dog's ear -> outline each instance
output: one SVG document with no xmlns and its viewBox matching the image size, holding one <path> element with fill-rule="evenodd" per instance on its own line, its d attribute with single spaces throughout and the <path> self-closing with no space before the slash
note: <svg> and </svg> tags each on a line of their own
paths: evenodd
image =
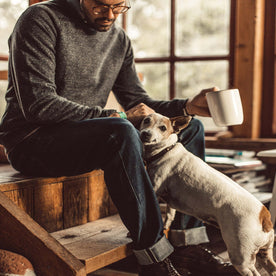
<svg viewBox="0 0 276 276">
<path fill-rule="evenodd" d="M 186 116 L 182 115 L 184 116 L 179 116 L 171 118 L 170 117 L 171 124 L 173 128 L 175 133 L 179 133 L 180 131 L 188 126 L 190 121 L 191 121 L 192 117 L 190 116 Z"/>
</svg>

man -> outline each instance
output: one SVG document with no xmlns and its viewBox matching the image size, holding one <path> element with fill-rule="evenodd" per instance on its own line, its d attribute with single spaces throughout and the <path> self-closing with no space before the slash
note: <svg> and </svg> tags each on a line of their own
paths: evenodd
<svg viewBox="0 0 276 276">
<path fill-rule="evenodd" d="M 153 112 L 158 112 L 171 117 L 185 113 L 209 116 L 209 112 L 205 98 L 205 93 L 214 89 L 204 90 L 194 98 L 189 100 L 156 101 L 150 98 L 143 88 L 136 74 L 132 49 L 130 41 L 123 30 L 113 24 L 119 15 L 129 9 L 126 1 L 118 0 L 54 0 L 29 7 L 19 19 L 9 40 L 10 53 L 9 64 L 9 83 L 6 96 L 7 108 L 1 123 L 1 140 L 7 151 L 10 162 L 14 168 L 26 175 L 50 176 L 73 175 L 88 172 L 99 167 L 105 171 L 105 180 L 110 194 L 124 223 L 129 230 L 134 243 L 134 252 L 139 262 L 139 275 L 179 275 L 169 259 L 174 249 L 163 233 L 163 225 L 158 203 L 142 159 L 142 147 L 138 133 L 134 126 L 138 126 L 143 117 Z M 188 129 L 180 134 L 180 140 L 197 155 L 204 156 L 204 142 L 202 125 L 194 119 Z M 111 89 L 127 113 L 119 113 L 115 110 L 103 109 Z M 212 260 L 210 272 L 213 276 L 216 270 L 226 272 L 227 266 Z M 174 226 L 176 229 L 182 225 L 180 215 Z M 203 241 L 209 240 L 204 236 Z"/>
</svg>

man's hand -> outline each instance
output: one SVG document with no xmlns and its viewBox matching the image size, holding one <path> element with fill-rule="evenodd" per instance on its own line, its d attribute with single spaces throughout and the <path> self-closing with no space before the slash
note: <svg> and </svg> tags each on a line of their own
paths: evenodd
<svg viewBox="0 0 276 276">
<path fill-rule="evenodd" d="M 115 112 L 116 113 L 112 113 L 109 117 L 115 117 L 120 118 L 120 117 L 119 113 Z"/>
<path fill-rule="evenodd" d="M 219 88 L 217 87 L 212 87 L 214 88 L 210 88 L 202 90 L 199 94 L 196 95 L 192 98 L 187 101 L 186 108 L 186 109 L 189 115 L 190 114 L 201 116 L 208 117 L 212 116 L 210 114 L 206 98 L 206 94 L 209 92 L 215 91 L 219 91 Z"/>
<path fill-rule="evenodd" d="M 127 119 L 136 127 L 138 127 L 144 117 L 148 116 L 150 114 L 155 113 L 155 111 L 143 103 L 141 103 L 130 109 L 131 110 L 126 111 Z"/>
</svg>

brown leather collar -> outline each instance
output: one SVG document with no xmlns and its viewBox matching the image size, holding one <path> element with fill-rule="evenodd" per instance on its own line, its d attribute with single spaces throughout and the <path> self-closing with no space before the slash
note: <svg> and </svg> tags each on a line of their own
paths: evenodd
<svg viewBox="0 0 276 276">
<path fill-rule="evenodd" d="M 155 155 L 151 156 L 151 157 L 144 160 L 146 164 L 146 165 L 158 159 L 163 156 L 163 155 L 171 150 L 175 147 L 176 143 L 175 143 L 170 146 L 164 149 L 160 152 Z"/>
</svg>

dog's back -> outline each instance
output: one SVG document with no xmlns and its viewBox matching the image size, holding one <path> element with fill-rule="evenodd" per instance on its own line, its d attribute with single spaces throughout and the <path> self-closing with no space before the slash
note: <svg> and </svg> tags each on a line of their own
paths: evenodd
<svg viewBox="0 0 276 276">
<path fill-rule="evenodd" d="M 274 230 L 270 218 L 270 214 L 266 207 L 251 194 L 225 175 L 217 171 L 185 149 L 182 144 L 176 143 L 177 137 L 175 133 L 169 133 L 173 127 L 166 132 L 159 129 L 166 124 L 167 126 L 169 121 L 179 129 L 181 123 L 176 123 L 171 119 L 163 117 L 159 114 L 152 114 L 149 121 L 142 125 L 142 131 L 146 132 L 147 136 L 143 142 L 146 156 L 147 156 L 147 168 L 155 190 L 158 196 L 166 200 L 169 206 L 179 211 L 196 217 L 204 221 L 215 221 L 219 226 L 229 254 L 231 261 L 241 275 L 255 275 L 260 276 L 255 267 L 255 262 L 258 251 L 258 256 L 265 269 L 272 275 L 276 276 L 276 265 L 273 259 Z M 187 126 L 187 121 L 183 121 Z"/>
</svg>

